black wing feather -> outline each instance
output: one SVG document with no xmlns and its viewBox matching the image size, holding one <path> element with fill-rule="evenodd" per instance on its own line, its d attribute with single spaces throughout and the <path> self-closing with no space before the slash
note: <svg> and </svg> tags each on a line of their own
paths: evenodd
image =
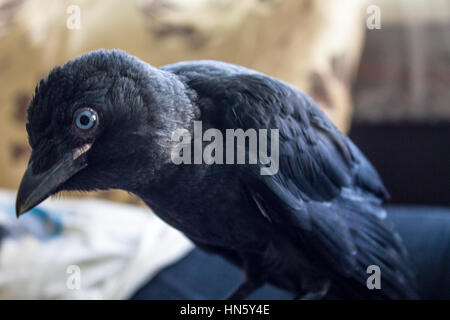
<svg viewBox="0 0 450 320">
<path fill-rule="evenodd" d="M 279 129 L 280 137 L 279 153 L 280 157 L 279 172 L 272 176 L 263 176 L 254 168 L 246 168 L 242 180 L 260 210 L 275 226 L 292 238 L 298 248 L 319 264 L 324 265 L 340 290 L 355 298 L 362 297 L 370 291 L 366 287 L 366 268 L 373 263 L 381 267 L 383 288 L 377 294 L 382 298 L 416 298 L 413 277 L 404 248 L 399 237 L 386 217 L 386 213 L 380 203 L 389 196 L 375 169 L 354 144 L 334 126 L 310 98 L 298 90 L 283 82 L 241 67 L 207 61 L 209 62 L 179 63 L 164 68 L 177 74 L 198 94 L 203 121 L 210 121 L 211 125 L 219 129 L 234 128 Z M 220 113 L 216 108 L 224 108 Z"/>
</svg>

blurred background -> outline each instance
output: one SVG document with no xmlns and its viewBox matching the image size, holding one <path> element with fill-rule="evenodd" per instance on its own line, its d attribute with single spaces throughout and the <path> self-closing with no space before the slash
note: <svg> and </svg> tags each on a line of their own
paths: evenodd
<svg viewBox="0 0 450 320">
<path fill-rule="evenodd" d="M 138 0 L 130 1 L 108 0 L 0 0 L 0 188 L 11 190 L 4 199 L 13 199 L 13 194 L 26 167 L 30 152 L 25 131 L 26 109 L 37 82 L 55 66 L 82 54 L 98 48 L 120 48 L 156 66 L 183 60 L 208 59 L 222 60 L 255 69 L 293 84 L 313 97 L 338 127 L 349 135 L 375 165 L 385 182 L 395 204 L 450 206 L 450 0 L 344 0 L 338 1 L 316 0 Z M 110 191 L 88 195 L 125 203 L 137 204 L 138 200 L 123 192 Z M 2 285 L 0 253 L 0 297 L 10 290 Z M 99 292 L 97 297 L 109 297 L 110 288 Z M 112 297 L 126 297 L 126 293 Z"/>
<path fill-rule="evenodd" d="M 363 150 L 379 171 L 392 196 L 392 201 L 396 203 L 439 205 L 450 205 L 450 15 L 450 1 L 379 1 L 382 17 L 382 29 L 367 31 L 361 61 L 355 81 L 352 87 L 352 99 L 355 106 L 350 136 Z"/>
</svg>

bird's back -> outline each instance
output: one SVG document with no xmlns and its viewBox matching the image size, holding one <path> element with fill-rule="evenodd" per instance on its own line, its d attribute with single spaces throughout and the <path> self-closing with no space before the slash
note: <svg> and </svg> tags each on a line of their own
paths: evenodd
<svg viewBox="0 0 450 320">
<path fill-rule="evenodd" d="M 333 286 L 331 290 L 335 297 L 364 298 L 416 298 L 414 279 L 403 244 L 386 215 L 381 203 L 388 194 L 377 172 L 358 148 L 337 129 L 309 97 L 297 89 L 283 82 L 249 69 L 221 62 L 210 61 L 180 62 L 162 68 L 167 71 L 174 73 L 195 93 L 201 113 L 201 120 L 220 130 L 230 129 L 278 129 L 280 137 L 279 148 L 279 172 L 271 176 L 259 176 L 259 171 L 247 166 L 242 167 L 242 185 L 249 193 L 255 205 L 268 220 L 272 227 L 289 239 L 301 254 L 315 266 L 316 273 L 312 277 L 332 279 Z M 371 275 L 366 272 L 370 266 L 378 266 L 381 272 L 382 290 L 368 290 L 366 280 Z M 296 260 L 279 255 L 279 259 Z M 294 264 L 288 268 L 297 268 Z"/>
</svg>

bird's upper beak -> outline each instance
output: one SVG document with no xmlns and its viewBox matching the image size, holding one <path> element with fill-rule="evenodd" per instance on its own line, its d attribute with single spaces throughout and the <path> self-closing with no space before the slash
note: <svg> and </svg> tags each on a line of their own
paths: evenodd
<svg viewBox="0 0 450 320">
<path fill-rule="evenodd" d="M 39 204 L 55 192 L 65 181 L 87 166 L 87 162 L 80 158 L 81 154 L 87 151 L 85 145 L 84 148 L 75 149 L 73 152 L 69 152 L 61 159 L 46 171 L 38 173 L 33 173 L 32 162 L 29 163 L 19 187 L 16 200 L 16 213 L 17 217 L 30 210 Z"/>
</svg>

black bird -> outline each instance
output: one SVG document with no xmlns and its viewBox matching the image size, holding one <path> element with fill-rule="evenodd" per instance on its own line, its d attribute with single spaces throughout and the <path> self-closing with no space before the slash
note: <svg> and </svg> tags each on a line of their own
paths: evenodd
<svg viewBox="0 0 450 320">
<path fill-rule="evenodd" d="M 290 291 L 299 298 L 404 299 L 417 297 L 413 275 L 402 242 L 386 215 L 381 203 L 388 195 L 376 171 L 356 146 L 332 124 L 311 98 L 289 84 L 246 68 L 218 61 L 187 61 L 156 68 L 121 51 L 98 50 L 79 57 L 53 70 L 38 85 L 29 106 L 27 128 L 32 154 L 17 195 L 16 208 L 18 217 L 50 196 L 64 190 L 90 190 L 123 189 L 139 197 L 165 221 L 180 230 L 200 248 L 220 255 L 244 269 L 246 279 L 229 298 L 243 299 L 266 282 Z M 171 138 L 176 129 L 183 128 L 191 132 L 195 120 L 202 121 L 203 129 L 279 129 L 279 171 L 273 175 L 260 175 L 263 164 L 173 164 L 171 153 L 175 143 Z M 367 289 L 367 267 L 377 265 L 381 272 L 381 289 Z"/>
</svg>

